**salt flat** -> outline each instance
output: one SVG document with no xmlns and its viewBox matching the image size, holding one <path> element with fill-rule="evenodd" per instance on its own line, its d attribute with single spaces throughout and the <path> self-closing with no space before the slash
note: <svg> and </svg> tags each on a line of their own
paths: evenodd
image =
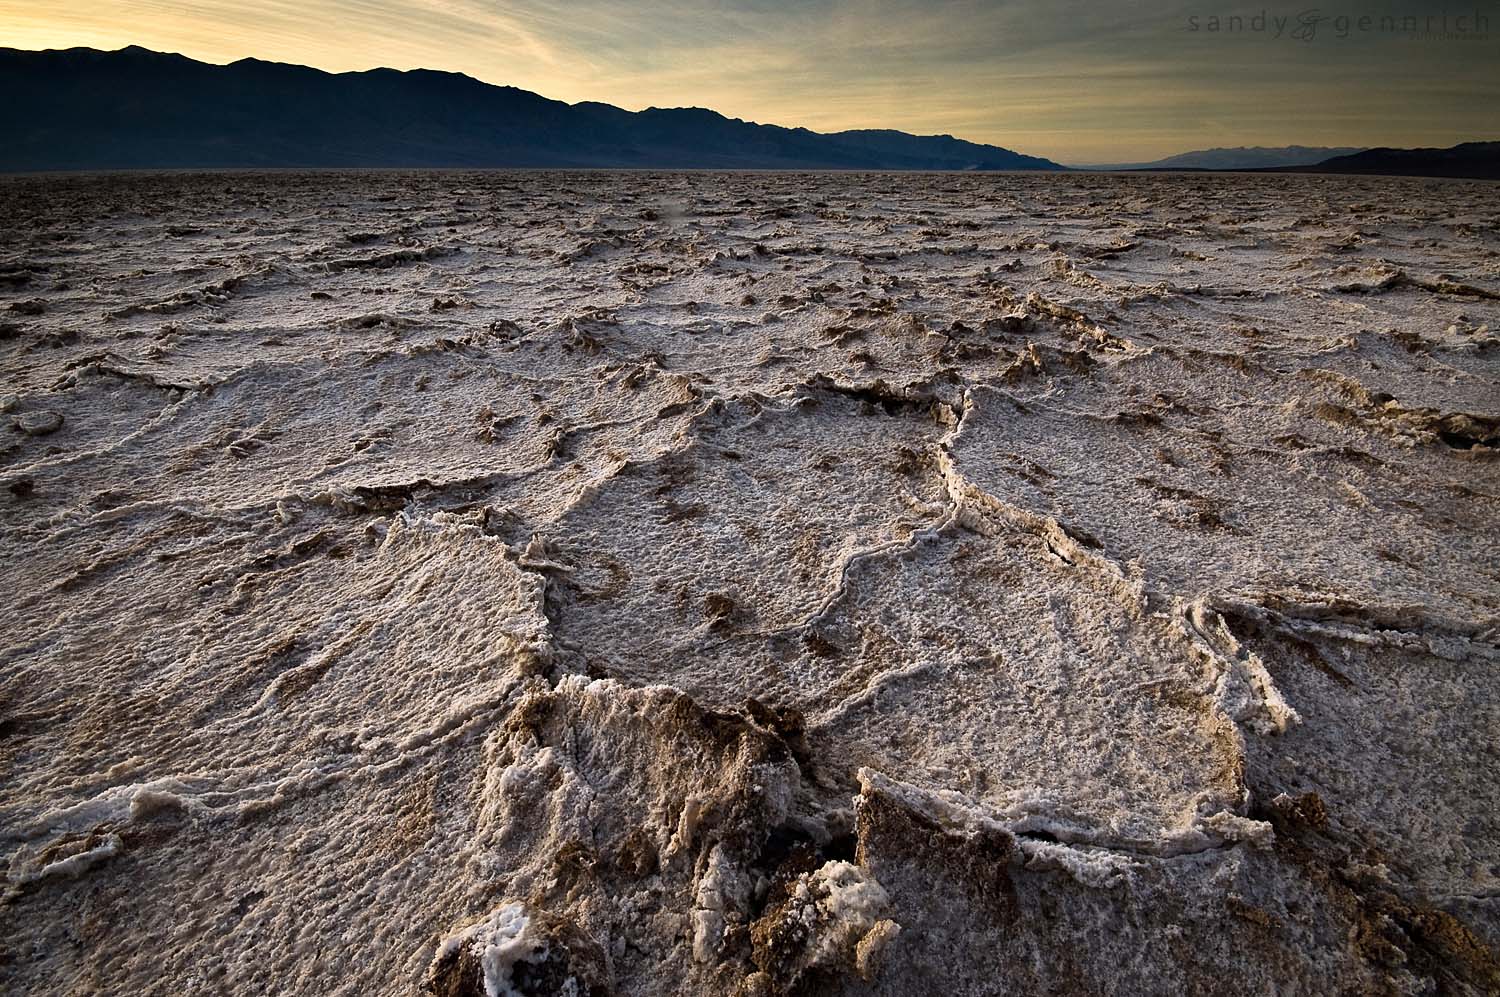
<svg viewBox="0 0 1500 997">
<path fill-rule="evenodd" d="M 1297 176 L 368 172 L 50 176 L 0 180 L 0 586 L 6 610 L 0 640 L 0 989 L 13 993 L 554 994 L 1496 993 L 1500 983 L 1500 197 L 1492 183 Z"/>
</svg>

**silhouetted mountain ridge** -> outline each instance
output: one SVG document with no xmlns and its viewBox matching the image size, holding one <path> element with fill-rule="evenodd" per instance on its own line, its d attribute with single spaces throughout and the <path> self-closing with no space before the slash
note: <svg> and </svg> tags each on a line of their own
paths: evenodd
<svg viewBox="0 0 1500 997">
<path fill-rule="evenodd" d="M 1289 167 L 1279 171 L 1349 174 L 1395 175 L 1479 179 L 1500 179 L 1500 141 L 1462 143 L 1448 148 L 1424 148 L 1404 149 L 1381 147 L 1369 149 L 1355 154 L 1331 158 L 1310 167 Z"/>
<path fill-rule="evenodd" d="M 222 67 L 134 46 L 111 52 L 82 48 L 38 52 L 0 48 L 0 90 L 8 96 L 0 107 L 0 170 L 247 167 L 582 167 L 988 170 L 1061 170 L 1056 162 L 947 136 L 919 136 L 887 130 L 861 130 L 830 134 L 744 121 L 701 108 L 650 108 L 636 113 L 598 102 L 569 104 L 513 87 L 491 85 L 461 74 L 431 70 L 375 70 L 335 74 L 301 66 L 246 59 Z"/>
<path fill-rule="evenodd" d="M 1379 147 L 1326 158 L 1319 161 L 1271 165 L 1254 165 L 1232 157 L 1194 161 L 1208 153 L 1262 152 L 1281 153 L 1305 148 L 1292 146 L 1281 149 L 1207 150 L 1201 153 L 1187 153 L 1152 163 L 1083 167 L 1074 168 L 1113 171 L 1178 172 L 1318 173 L 1360 175 L 1379 175 L 1466 179 L 1500 179 L 1500 142 L 1466 142 L 1447 148 L 1425 148 L 1407 149 Z M 1317 149 L 1304 149 L 1310 153 L 1322 151 Z"/>
<path fill-rule="evenodd" d="M 1182 169 L 1233 170 L 1288 166 L 1313 165 L 1333 157 L 1362 152 L 1364 147 L 1312 147 L 1290 145 L 1279 147 L 1220 147 L 1186 152 L 1147 162 L 1091 165 L 1079 168 L 1105 170 L 1159 170 Z"/>
</svg>

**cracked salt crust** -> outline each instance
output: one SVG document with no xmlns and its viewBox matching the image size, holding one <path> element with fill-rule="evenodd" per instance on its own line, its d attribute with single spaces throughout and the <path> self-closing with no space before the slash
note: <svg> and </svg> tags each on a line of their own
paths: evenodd
<svg viewBox="0 0 1500 997">
<path fill-rule="evenodd" d="M 8 377 L 0 407 L 0 580 L 9 596 L 0 652 L 1 983 L 6 991 L 618 994 L 1216 992 L 1251 979 L 1286 993 L 1500 991 L 1495 664 L 1498 660 L 1500 208 L 1493 184 L 1294 176 L 391 173 L 11 177 L 0 182 L 0 350 Z"/>
</svg>

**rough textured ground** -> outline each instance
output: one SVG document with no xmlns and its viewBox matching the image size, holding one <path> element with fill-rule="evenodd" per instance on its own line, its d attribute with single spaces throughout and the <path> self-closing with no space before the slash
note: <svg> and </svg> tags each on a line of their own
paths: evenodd
<svg viewBox="0 0 1500 997">
<path fill-rule="evenodd" d="M 1474 183 L 1307 177 L 370 173 L 13 178 L 0 182 L 0 593 L 1 989 L 8 993 L 553 994 L 1493 993 L 1500 989 L 1500 462 L 1500 188 Z"/>
</svg>

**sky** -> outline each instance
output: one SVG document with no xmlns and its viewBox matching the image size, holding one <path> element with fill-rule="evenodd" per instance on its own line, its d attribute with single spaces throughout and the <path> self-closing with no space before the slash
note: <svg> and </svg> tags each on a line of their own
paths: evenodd
<svg viewBox="0 0 1500 997">
<path fill-rule="evenodd" d="M 286 0 L 0 0 L 0 45 L 29 49 L 139 45 L 220 64 L 249 56 L 341 72 L 379 67 L 444 69 L 570 101 L 600 100 L 628 108 L 700 106 L 750 120 L 828 130 L 884 126 L 924 134 L 950 134 L 1072 164 L 1140 162 L 1191 149 L 1238 145 L 1439 146 L 1500 136 L 1500 1 L 1372 0 L 1362 3 L 1220 3 L 1210 0 L 726 0 Z"/>
</svg>

